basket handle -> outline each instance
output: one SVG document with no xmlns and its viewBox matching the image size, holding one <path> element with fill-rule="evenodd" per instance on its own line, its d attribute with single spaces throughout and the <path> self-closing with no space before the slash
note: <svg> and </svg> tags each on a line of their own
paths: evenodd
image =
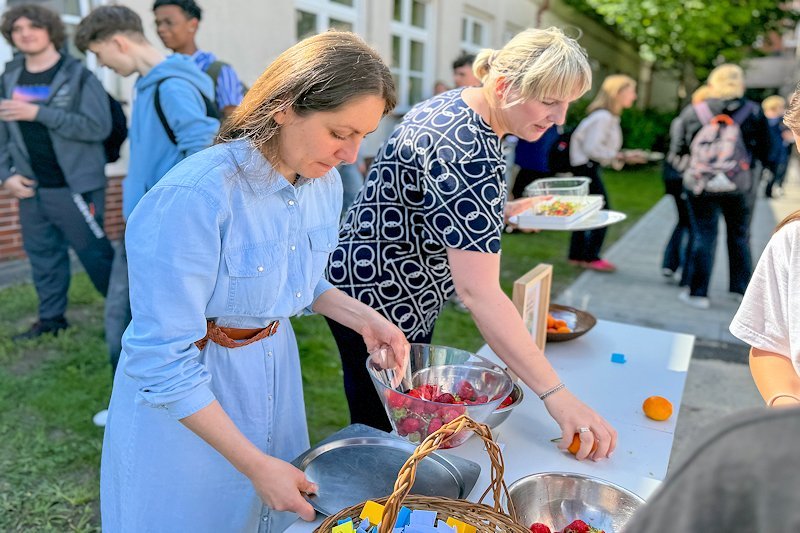
<svg viewBox="0 0 800 533">
<path fill-rule="evenodd" d="M 500 498 L 501 494 L 505 494 L 510 516 L 516 521 L 516 513 L 508 493 L 508 489 L 503 479 L 504 463 L 500 448 L 493 439 L 491 431 L 487 425 L 476 422 L 465 415 L 461 415 L 429 435 L 421 442 L 399 471 L 393 492 L 386 502 L 379 530 L 380 533 L 391 533 L 404 499 L 410 491 L 414 483 L 418 463 L 427 456 L 436 451 L 458 433 L 463 430 L 470 430 L 474 432 L 483 440 L 491 461 L 491 482 L 478 501 L 481 504 L 491 490 L 493 496 L 495 512 L 502 513 Z"/>
</svg>

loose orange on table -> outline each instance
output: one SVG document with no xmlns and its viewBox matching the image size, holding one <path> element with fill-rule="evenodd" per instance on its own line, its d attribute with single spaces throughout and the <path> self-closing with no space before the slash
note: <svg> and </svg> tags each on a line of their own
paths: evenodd
<svg viewBox="0 0 800 533">
<path fill-rule="evenodd" d="M 670 401 L 663 397 L 659 396 L 651 396 L 644 400 L 642 407 L 645 415 L 653 420 L 662 421 L 669 419 L 673 411 L 673 407 Z"/>
<path fill-rule="evenodd" d="M 567 451 L 573 455 L 575 455 L 578 453 L 581 443 L 579 433 L 575 433 L 573 437 L 572 441 L 567 449 Z M 597 441 L 595 440 L 592 446 L 591 453 L 595 452 L 597 448 Z"/>
</svg>

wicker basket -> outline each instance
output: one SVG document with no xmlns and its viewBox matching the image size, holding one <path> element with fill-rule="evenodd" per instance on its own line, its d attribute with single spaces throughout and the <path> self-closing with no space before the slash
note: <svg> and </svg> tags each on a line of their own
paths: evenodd
<svg viewBox="0 0 800 533">
<path fill-rule="evenodd" d="M 399 513 L 400 508 L 404 505 L 412 509 L 436 511 L 439 519 L 453 518 L 475 527 L 478 532 L 529 533 L 529 529 L 520 525 L 512 518 L 515 514 L 503 477 L 504 465 L 499 446 L 494 441 L 489 427 L 462 415 L 428 436 L 415 450 L 400 470 L 391 496 L 375 500 L 385 506 L 379 533 L 390 533 Z M 485 448 L 491 459 L 491 482 L 477 503 L 449 498 L 412 495 L 408 494 L 414 482 L 418 463 L 427 456 L 436 451 L 454 435 L 463 430 L 472 430 L 484 440 Z M 360 516 L 364 503 L 340 510 L 337 514 L 328 517 L 315 531 L 315 533 L 329 533 L 340 519 L 351 518 L 355 521 Z M 501 507 L 501 494 L 505 495 L 508 503 L 510 516 L 504 513 Z M 494 502 L 493 508 L 482 502 L 491 491 Z"/>
</svg>

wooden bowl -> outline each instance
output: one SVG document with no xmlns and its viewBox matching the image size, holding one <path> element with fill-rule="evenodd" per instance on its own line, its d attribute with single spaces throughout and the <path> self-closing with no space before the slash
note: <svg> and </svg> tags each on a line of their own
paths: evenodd
<svg viewBox="0 0 800 533">
<path fill-rule="evenodd" d="M 596 320 L 594 316 L 587 312 L 568 306 L 556 304 L 550 304 L 549 311 L 554 318 L 565 320 L 573 331 L 568 333 L 563 333 L 547 332 L 547 342 L 560 342 L 572 340 L 584 334 L 593 328 L 596 324 Z"/>
</svg>

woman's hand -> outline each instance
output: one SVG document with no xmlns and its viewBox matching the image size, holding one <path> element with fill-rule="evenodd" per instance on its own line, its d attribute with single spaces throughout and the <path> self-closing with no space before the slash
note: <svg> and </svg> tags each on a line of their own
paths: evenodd
<svg viewBox="0 0 800 533">
<path fill-rule="evenodd" d="M 270 456 L 264 456 L 263 464 L 248 475 L 261 500 L 269 507 L 277 511 L 287 511 L 297 513 L 303 520 L 310 521 L 314 520 L 316 515 L 315 511 L 302 494 L 314 494 L 318 489 L 317 485 L 309 481 L 303 472 L 287 462 Z"/>
<path fill-rule="evenodd" d="M 509 219 L 526 211 L 531 209 L 536 205 L 552 198 L 552 196 L 538 196 L 534 197 L 526 197 L 509 201 L 506 203 L 504 213 L 504 223 L 513 230 L 518 230 L 524 232 L 538 232 L 538 230 L 519 229 L 516 224 L 510 222 Z"/>
<path fill-rule="evenodd" d="M 369 315 L 362 328 L 361 333 L 369 353 L 380 366 L 385 369 L 393 369 L 398 383 L 405 374 L 408 365 L 410 350 L 410 346 L 403 332 L 377 312 L 373 311 Z"/>
<path fill-rule="evenodd" d="M 582 460 L 588 457 L 596 461 L 610 457 L 616 446 L 617 436 L 616 430 L 603 418 L 573 395 L 568 389 L 563 389 L 546 398 L 544 402 L 546 408 L 550 414 L 559 425 L 562 431 L 562 436 L 559 448 L 566 450 L 573 439 L 574 434 L 579 434 L 581 442 L 576 458 Z M 589 428 L 589 431 L 580 432 L 580 428 Z M 592 453 L 592 448 L 596 443 L 597 449 Z"/>
</svg>

